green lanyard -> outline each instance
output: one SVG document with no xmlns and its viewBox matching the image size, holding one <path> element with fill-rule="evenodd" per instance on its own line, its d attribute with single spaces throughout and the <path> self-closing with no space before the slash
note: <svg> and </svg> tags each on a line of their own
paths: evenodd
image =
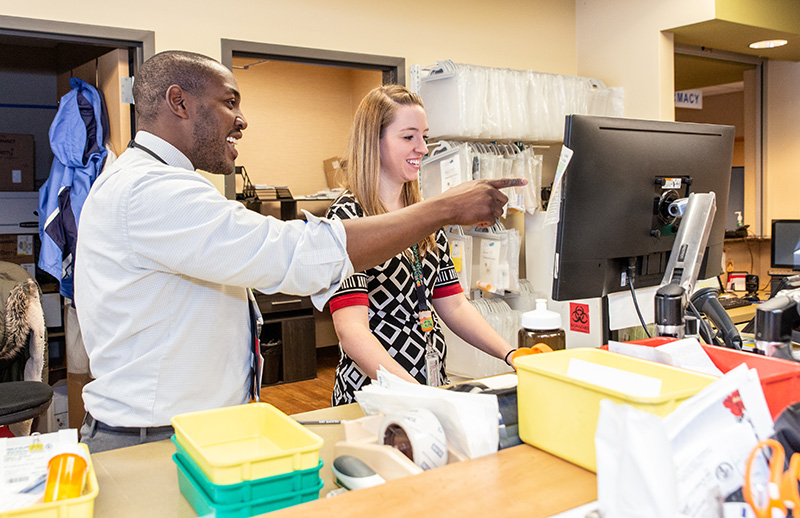
<svg viewBox="0 0 800 518">
<path fill-rule="evenodd" d="M 432 313 L 428 307 L 425 295 L 424 280 L 419 252 L 419 247 L 415 244 L 412 248 L 414 257 L 412 263 L 412 270 L 417 294 L 419 313 L 419 318 L 422 331 L 426 333 L 434 329 Z"/>
</svg>

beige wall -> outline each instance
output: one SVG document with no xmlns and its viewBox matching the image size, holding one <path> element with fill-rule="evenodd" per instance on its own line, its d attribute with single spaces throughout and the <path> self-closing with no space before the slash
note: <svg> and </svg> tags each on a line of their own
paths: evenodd
<svg viewBox="0 0 800 518">
<path fill-rule="evenodd" d="M 211 0 L 197 0 L 190 3 L 141 0 L 133 4 L 116 0 L 83 0 L 72 3 L 54 0 L 40 0 L 31 2 L 3 2 L 0 11 L 4 15 L 154 31 L 156 50 L 177 49 L 191 50 L 220 58 L 220 38 L 354 52 L 405 57 L 407 64 L 427 65 L 441 59 L 498 67 L 531 68 L 546 72 L 575 74 L 575 2 L 560 0 L 497 0 L 491 3 L 475 0 L 411 0 L 404 2 L 390 2 L 383 0 L 350 0 L 346 2 L 333 2 L 326 0 L 260 0 L 229 5 Z"/>
<path fill-rule="evenodd" d="M 238 146 L 239 154 L 237 164 L 245 167 L 251 182 L 272 185 L 287 185 L 294 196 L 312 194 L 327 188 L 322 160 L 342 154 L 356 105 L 368 90 L 380 85 L 382 80 L 380 71 L 365 71 L 272 61 L 245 69 L 233 69 L 243 98 L 242 109 L 248 121 L 248 128 Z M 255 62 L 251 59 L 236 58 L 233 66 Z"/>
<path fill-rule="evenodd" d="M 767 98 L 765 133 L 763 186 L 764 206 L 763 232 L 767 236 L 771 231 L 771 220 L 783 218 L 792 219 L 800 219 L 800 134 L 800 102 L 798 102 L 798 85 L 800 85 L 800 63 L 774 61 L 767 64 L 767 86 L 765 94 Z"/>
<path fill-rule="evenodd" d="M 666 120 L 674 120 L 673 98 L 674 90 L 674 49 L 671 35 L 661 31 L 714 17 L 714 0 L 577 0 L 576 17 L 577 61 L 577 75 L 600 78 L 609 86 L 623 86 L 625 90 L 625 113 L 626 117 Z"/>
</svg>

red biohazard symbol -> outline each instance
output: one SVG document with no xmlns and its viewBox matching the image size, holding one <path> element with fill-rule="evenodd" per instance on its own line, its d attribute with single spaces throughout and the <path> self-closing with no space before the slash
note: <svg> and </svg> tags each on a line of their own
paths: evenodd
<svg viewBox="0 0 800 518">
<path fill-rule="evenodd" d="M 573 331 L 585 333 L 590 333 L 590 317 L 588 304 L 570 303 L 570 330 Z"/>
<path fill-rule="evenodd" d="M 729 395 L 723 402 L 723 405 L 735 416 L 741 420 L 744 414 L 745 408 L 738 389 Z"/>
</svg>

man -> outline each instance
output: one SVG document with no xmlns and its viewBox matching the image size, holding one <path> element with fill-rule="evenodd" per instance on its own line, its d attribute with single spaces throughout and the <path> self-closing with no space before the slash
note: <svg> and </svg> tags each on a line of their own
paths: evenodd
<svg viewBox="0 0 800 518">
<path fill-rule="evenodd" d="M 379 216 L 342 222 L 309 218 L 309 222 L 283 222 L 249 211 L 237 202 L 225 199 L 196 169 L 218 174 L 232 174 L 237 153 L 236 144 L 248 125 L 241 111 L 237 82 L 228 69 L 204 55 L 174 51 L 156 54 L 141 67 L 133 87 L 139 130 L 129 148 L 96 180 L 83 208 L 76 254 L 75 302 L 94 380 L 83 389 L 87 415 L 80 433 L 93 452 L 167 438 L 171 435 L 170 418 L 179 413 L 246 403 L 252 387 L 249 288 L 311 296 L 319 308 L 349 274 L 381 263 L 445 224 L 488 224 L 500 215 L 506 198 L 497 188 L 521 184 L 517 181 L 471 182 L 409 208 Z"/>
</svg>

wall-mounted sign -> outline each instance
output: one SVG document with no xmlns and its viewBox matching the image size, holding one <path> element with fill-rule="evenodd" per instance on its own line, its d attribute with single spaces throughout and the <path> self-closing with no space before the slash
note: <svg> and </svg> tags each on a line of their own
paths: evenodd
<svg viewBox="0 0 800 518">
<path fill-rule="evenodd" d="M 702 105 L 703 97 L 702 90 L 696 89 L 690 90 L 675 91 L 675 108 L 702 109 Z"/>
</svg>

